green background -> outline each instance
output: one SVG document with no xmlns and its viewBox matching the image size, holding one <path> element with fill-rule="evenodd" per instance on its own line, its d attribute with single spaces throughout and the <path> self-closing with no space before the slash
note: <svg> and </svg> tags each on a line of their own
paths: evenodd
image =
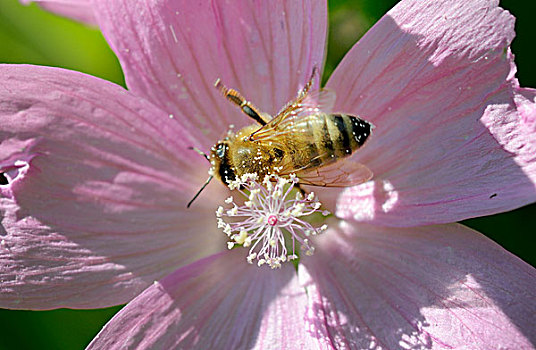
<svg viewBox="0 0 536 350">
<path fill-rule="evenodd" d="M 98 31 L 66 19 L 42 11 L 37 5 L 23 6 L 16 0 L 0 0 L 0 63 L 27 63 L 63 67 L 88 73 L 124 85 L 123 75 L 115 57 Z M 98 310 L 84 310 L 22 311 L 0 310 L 0 349 L 82 349 L 94 337 L 107 320 L 118 311 L 120 307 Z M 329 47 L 325 77 L 329 75 L 342 57 L 361 35 L 397 2 L 387 0 L 329 1 L 330 25 Z M 510 212 L 493 216 L 468 220 L 463 223 L 482 232 L 535 267 L 536 255 L 534 251 L 533 236 L 536 231 L 536 204 Z M 536 87 L 535 52 L 532 1 L 506 0 L 500 3 L 517 17 L 516 30 L 517 36 L 512 46 L 518 68 L 518 77 L 522 86 Z"/>
</svg>

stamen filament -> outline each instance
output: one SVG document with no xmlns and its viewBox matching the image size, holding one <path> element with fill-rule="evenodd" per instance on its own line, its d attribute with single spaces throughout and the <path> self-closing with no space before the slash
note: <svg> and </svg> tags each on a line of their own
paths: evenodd
<svg viewBox="0 0 536 350">
<path fill-rule="evenodd" d="M 232 207 L 226 210 L 221 206 L 217 210 L 218 226 L 232 239 L 228 244 L 229 250 L 238 245 L 250 248 L 246 259 L 250 264 L 256 259 L 259 266 L 266 264 L 273 268 L 279 268 L 283 262 L 295 260 L 299 257 L 296 251 L 297 243 L 308 256 L 315 251 L 307 237 L 318 234 L 326 229 L 325 225 L 317 229 L 301 218 L 319 211 L 321 205 L 312 192 L 304 198 L 300 192 L 291 198 L 293 188 L 298 182 L 297 177 L 291 176 L 289 180 L 275 175 L 266 176 L 262 183 L 257 182 L 257 176 L 253 174 L 247 174 L 229 184 L 230 189 L 235 189 L 247 199 L 243 206 L 236 204 L 232 195 L 224 202 Z M 290 237 L 291 242 L 287 248 L 287 241 Z M 235 218 L 228 222 L 224 218 Z M 330 212 L 323 211 L 325 216 Z M 241 217 L 241 221 L 234 220 Z M 290 255 L 288 249 L 292 250 Z"/>
</svg>

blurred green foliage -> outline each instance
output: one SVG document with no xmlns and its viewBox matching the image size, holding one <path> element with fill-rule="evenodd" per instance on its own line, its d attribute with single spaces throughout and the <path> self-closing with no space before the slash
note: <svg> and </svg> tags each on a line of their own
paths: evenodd
<svg viewBox="0 0 536 350">
<path fill-rule="evenodd" d="M 59 17 L 42 10 L 35 4 L 28 6 L 23 6 L 16 0 L 0 0 L 0 63 L 26 63 L 67 68 L 97 76 L 123 85 L 123 76 L 118 62 L 114 54 L 107 45 L 103 37 L 97 29 L 89 28 L 79 23 Z"/>
<path fill-rule="evenodd" d="M 16 0 L 0 0 L 0 63 L 24 63 L 62 67 L 80 71 L 103 78 L 124 86 L 124 79 L 118 62 L 99 31 L 43 11 L 37 5 L 23 6 Z M 98 310 L 81 310 L 23 311 L 0 310 L 0 349 L 83 349 L 109 318 L 118 311 L 120 307 Z M 328 52 L 324 79 L 330 74 L 347 51 L 376 21 L 397 2 L 392 0 L 331 0 L 329 4 L 330 33 L 328 40 Z M 510 212 L 489 217 L 466 220 L 465 224 L 478 230 L 534 266 L 536 261 L 532 236 L 536 233 L 536 204 Z M 523 86 L 536 86 L 536 70 L 534 66 L 534 31 L 530 1 L 505 0 L 500 3 L 518 18 L 516 29 L 517 37 L 512 45 L 518 68 L 518 76 Z"/>
</svg>

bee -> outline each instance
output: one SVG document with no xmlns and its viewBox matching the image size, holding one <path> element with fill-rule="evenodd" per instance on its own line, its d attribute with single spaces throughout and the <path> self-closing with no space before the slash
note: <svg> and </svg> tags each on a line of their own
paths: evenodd
<svg viewBox="0 0 536 350">
<path fill-rule="evenodd" d="M 353 115 L 332 112 L 335 101 L 335 92 L 325 89 L 310 91 L 317 70 L 315 67 L 309 80 L 294 100 L 285 105 L 273 118 L 268 114 L 259 112 L 257 108 L 237 91 L 224 86 L 218 78 L 214 86 L 230 101 L 240 107 L 242 111 L 256 122 L 235 132 L 229 131 L 226 137 L 215 144 L 212 148 L 209 156 L 198 150 L 211 164 L 208 179 L 192 200 L 188 204 L 188 208 L 214 176 L 227 185 L 244 174 L 255 173 L 261 180 L 266 175 L 274 174 L 283 177 L 295 174 L 299 180 L 299 184 L 326 187 L 344 187 L 356 185 L 367 181 L 374 175 L 366 166 L 349 159 L 351 155 L 366 143 L 374 126 L 365 120 Z"/>
</svg>

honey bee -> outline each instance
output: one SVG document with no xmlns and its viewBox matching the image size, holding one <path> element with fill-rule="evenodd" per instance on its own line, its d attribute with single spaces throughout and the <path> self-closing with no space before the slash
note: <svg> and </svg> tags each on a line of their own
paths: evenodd
<svg viewBox="0 0 536 350">
<path fill-rule="evenodd" d="M 285 105 L 275 117 L 260 112 L 236 90 L 225 87 L 218 78 L 214 86 L 230 101 L 239 106 L 244 113 L 257 122 L 241 129 L 235 133 L 230 130 L 224 139 L 217 142 L 212 148 L 209 157 L 201 152 L 211 163 L 210 176 L 189 204 L 188 208 L 214 176 L 226 184 L 248 173 L 256 173 L 261 180 L 266 175 L 274 174 L 284 177 L 294 173 L 299 179 L 299 184 L 326 187 L 345 187 L 359 184 L 368 181 L 372 176 L 372 172 L 364 165 L 349 159 L 354 152 L 364 145 L 372 131 L 373 125 L 365 120 L 353 115 L 331 112 L 335 101 L 335 95 L 333 91 L 322 89 L 310 92 L 316 71 L 315 67 L 309 80 L 294 100 Z"/>
</svg>

